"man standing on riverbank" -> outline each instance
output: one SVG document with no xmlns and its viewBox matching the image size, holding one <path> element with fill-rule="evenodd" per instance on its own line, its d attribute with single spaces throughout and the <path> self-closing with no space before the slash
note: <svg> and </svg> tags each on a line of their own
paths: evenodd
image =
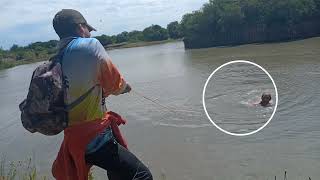
<svg viewBox="0 0 320 180">
<path fill-rule="evenodd" d="M 68 118 L 69 125 L 64 131 L 64 139 L 57 157 L 53 165 L 52 172 L 55 178 L 59 180 L 69 179 L 86 180 L 91 165 L 95 165 L 107 170 L 109 179 L 134 180 L 152 180 L 152 176 L 149 170 L 137 157 L 127 150 L 126 144 L 117 126 L 126 123 L 120 116 L 112 112 L 105 112 L 104 107 L 104 97 L 111 95 L 117 95 L 130 92 L 131 88 L 122 77 L 118 70 L 112 63 L 110 58 L 101 44 L 96 38 L 90 38 L 90 32 L 96 29 L 89 25 L 80 12 L 70 9 L 63 9 L 54 16 L 53 23 L 53 27 L 60 38 L 59 47 L 59 51 L 63 51 L 62 65 L 63 73 L 66 78 L 68 86 L 66 97 L 66 105 L 79 98 L 81 95 L 90 93 L 81 103 L 68 112 Z"/>
</svg>

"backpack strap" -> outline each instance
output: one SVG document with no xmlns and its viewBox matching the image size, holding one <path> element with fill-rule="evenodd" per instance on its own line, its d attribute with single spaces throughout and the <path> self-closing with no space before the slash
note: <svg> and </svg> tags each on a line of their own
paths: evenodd
<svg viewBox="0 0 320 180">
<path fill-rule="evenodd" d="M 77 38 L 75 37 L 71 37 L 73 38 L 69 38 L 61 48 L 59 48 L 58 52 L 53 56 L 51 57 L 49 61 L 55 62 L 53 64 L 57 63 L 58 62 L 62 65 L 63 56 L 65 51 L 67 47 L 70 43 L 71 42 L 75 39 Z"/>
<path fill-rule="evenodd" d="M 62 68 L 63 63 L 62 59 L 63 60 L 64 53 L 66 49 L 72 40 L 73 41 L 77 37 L 71 37 L 73 38 L 68 39 L 66 43 L 65 41 L 65 44 L 52 59 L 54 63 L 52 64 L 59 63 L 60 63 Z M 78 98 L 68 105 L 65 105 L 64 111 L 70 111 L 72 109 L 76 106 L 80 104 L 94 89 L 98 84 L 92 87 L 82 95 Z M 66 77 L 65 77 L 63 72 L 62 71 L 63 81 L 65 86 L 68 87 Z"/>
<path fill-rule="evenodd" d="M 93 91 L 96 86 L 97 86 L 99 85 L 95 85 L 92 87 L 86 92 L 78 98 L 68 105 L 67 104 L 65 108 L 66 110 L 67 111 L 68 111 L 72 109 L 79 104 L 87 97 L 88 97 L 89 94 Z"/>
</svg>

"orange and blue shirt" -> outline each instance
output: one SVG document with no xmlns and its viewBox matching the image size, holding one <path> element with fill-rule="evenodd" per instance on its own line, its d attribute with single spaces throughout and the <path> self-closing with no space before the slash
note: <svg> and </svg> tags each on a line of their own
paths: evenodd
<svg viewBox="0 0 320 180">
<path fill-rule="evenodd" d="M 69 126 L 71 126 L 85 122 L 92 121 L 103 117 L 106 109 L 102 104 L 103 98 L 112 95 L 117 95 L 123 92 L 126 86 L 126 83 L 122 76 L 111 60 L 105 49 L 97 39 L 93 38 L 88 38 L 74 37 L 71 42 L 66 39 L 60 41 L 60 47 L 63 46 L 63 43 L 70 42 L 67 46 L 64 51 L 62 62 L 62 70 L 68 82 L 68 87 L 65 101 L 67 105 L 73 102 L 88 91 L 90 88 L 95 87 L 85 99 L 80 103 L 68 112 L 69 116 Z"/>
</svg>

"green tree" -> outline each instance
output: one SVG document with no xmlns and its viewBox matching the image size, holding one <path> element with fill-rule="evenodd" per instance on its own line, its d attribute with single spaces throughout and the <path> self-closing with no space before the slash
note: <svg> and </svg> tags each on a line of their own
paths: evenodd
<svg viewBox="0 0 320 180">
<path fill-rule="evenodd" d="M 208 22 L 206 16 L 201 12 L 203 11 L 194 11 L 193 13 L 187 14 L 183 16 L 181 24 L 183 31 L 185 47 L 188 48 L 194 47 L 195 48 L 199 48 L 208 46 L 208 44 L 210 44 L 212 40 L 212 34 L 215 32 L 212 29 L 211 24 L 205 22 Z"/>
<path fill-rule="evenodd" d="M 218 12 L 219 18 L 217 23 L 221 30 L 225 32 L 230 32 L 230 30 L 234 28 L 238 28 L 242 25 L 244 16 L 243 11 L 242 13 L 241 8 L 238 1 L 226 1 L 220 0 L 218 1 L 217 1 L 219 8 L 220 6 L 220 11 Z"/>
<path fill-rule="evenodd" d="M 176 21 L 169 23 L 167 26 L 168 33 L 170 38 L 174 39 L 178 39 L 182 37 L 183 37 L 182 31 L 180 25 L 177 21 Z"/>
<path fill-rule="evenodd" d="M 94 37 L 97 39 L 98 39 L 103 46 L 108 46 L 106 45 L 112 44 L 112 40 L 111 37 L 103 34 L 104 35 Z"/>
<path fill-rule="evenodd" d="M 17 61 L 22 60 L 34 60 L 39 58 L 37 57 L 36 57 L 35 53 L 31 50 L 22 50 L 24 51 L 20 51 L 16 53 L 16 59 Z"/>
<path fill-rule="evenodd" d="M 116 36 L 116 43 L 128 42 L 127 41 L 129 40 L 128 35 L 129 33 L 125 31 L 117 35 Z"/>
<path fill-rule="evenodd" d="M 11 48 L 10 47 L 10 51 L 16 51 L 20 49 L 20 48 L 17 44 L 13 44 Z"/>
<path fill-rule="evenodd" d="M 244 16 L 243 19 L 244 21 L 247 25 L 251 25 L 262 24 L 264 20 L 263 11 L 265 11 L 265 7 L 263 5 L 263 1 L 259 0 L 242 0 L 241 2 L 240 0 L 241 11 L 242 11 Z"/>
<path fill-rule="evenodd" d="M 112 44 L 118 43 L 117 42 L 116 35 L 112 35 L 111 38 Z"/>
<path fill-rule="evenodd" d="M 6 52 L 6 51 L 2 49 L 4 48 L 0 47 L 0 63 L 5 56 Z"/>
<path fill-rule="evenodd" d="M 308 18 L 313 15 L 316 9 L 316 5 L 314 1 L 315 0 L 291 0 L 281 1 L 271 0 L 268 2 L 264 3 L 265 8 L 264 15 L 266 20 L 265 21 L 267 25 L 280 24 L 286 25 L 289 24 L 296 23 L 306 18 Z"/>
<path fill-rule="evenodd" d="M 41 50 L 39 51 L 43 50 L 47 50 L 57 48 L 58 41 L 56 40 L 49 40 L 51 41 L 43 42 L 38 42 L 32 43 L 25 47 L 25 49 L 26 49 Z"/>
<path fill-rule="evenodd" d="M 158 25 L 151 25 L 151 26 L 144 29 L 143 32 L 144 39 L 147 41 L 157 41 L 164 40 L 168 39 L 168 34 L 167 30 Z"/>
<path fill-rule="evenodd" d="M 132 31 L 128 33 L 128 38 L 129 40 L 127 41 L 131 42 L 135 42 L 144 41 L 144 37 L 142 32 L 140 31 L 135 31 L 137 30 L 133 31 Z"/>
<path fill-rule="evenodd" d="M 189 13 L 183 16 L 181 23 L 182 30 L 184 35 L 185 48 L 195 48 L 222 45 L 228 45 L 252 42 L 271 41 L 287 40 L 302 37 L 308 37 L 320 34 L 319 30 L 320 24 L 318 20 L 320 17 L 320 0 L 285 0 L 281 1 L 275 0 L 209 0 L 200 10 Z"/>
</svg>

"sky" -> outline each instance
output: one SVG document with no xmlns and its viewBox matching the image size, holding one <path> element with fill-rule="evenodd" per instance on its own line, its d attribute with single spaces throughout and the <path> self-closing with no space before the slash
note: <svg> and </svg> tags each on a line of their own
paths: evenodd
<svg viewBox="0 0 320 180">
<path fill-rule="evenodd" d="M 89 24 L 96 28 L 99 31 L 91 33 L 93 37 L 101 34 L 112 35 L 120 33 L 124 31 L 141 30 L 153 24 L 157 24 L 166 27 L 169 22 L 181 20 L 184 14 L 200 9 L 204 3 L 208 2 L 208 0 L 58 0 L 54 1 L 50 0 L 0 0 L 0 47 L 6 49 L 10 48 L 13 44 L 24 46 L 36 41 L 47 41 L 53 39 L 59 39 L 52 26 L 52 20 L 55 14 L 62 9 L 75 9 L 81 12 Z"/>
</svg>

